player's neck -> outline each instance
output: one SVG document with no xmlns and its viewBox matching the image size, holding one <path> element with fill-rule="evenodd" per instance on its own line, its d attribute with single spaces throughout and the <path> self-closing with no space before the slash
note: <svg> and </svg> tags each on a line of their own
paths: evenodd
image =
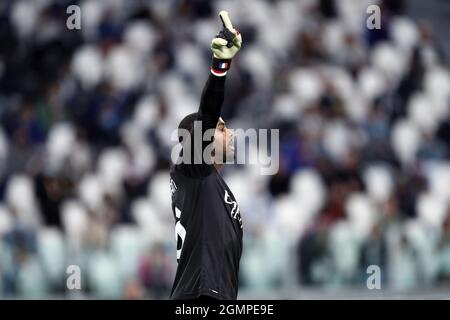
<svg viewBox="0 0 450 320">
<path fill-rule="evenodd" d="M 222 166 L 221 164 L 215 163 L 214 162 L 214 167 L 215 167 L 218 173 L 220 173 Z"/>
</svg>

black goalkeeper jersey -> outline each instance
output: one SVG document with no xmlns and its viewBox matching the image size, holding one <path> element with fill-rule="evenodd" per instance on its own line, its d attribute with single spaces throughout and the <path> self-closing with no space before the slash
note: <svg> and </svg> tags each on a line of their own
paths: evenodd
<svg viewBox="0 0 450 320">
<path fill-rule="evenodd" d="M 178 164 L 173 166 L 170 173 L 170 186 L 172 194 L 172 208 L 175 220 L 175 230 L 177 242 L 177 255 L 178 265 L 170 299 L 193 299 L 203 294 L 218 299 L 225 299 L 232 300 L 237 298 L 239 263 L 242 252 L 242 237 L 243 233 L 242 222 L 239 207 L 231 191 L 214 166 L 203 162 L 199 164 Z M 211 128 L 215 128 L 218 121 L 223 100 L 225 76 L 219 77 L 211 74 L 204 88 L 198 113 L 198 120 L 202 122 L 202 131 Z M 205 141 L 197 152 L 202 151 L 210 141 Z M 193 130 L 199 130 L 196 126 Z"/>
</svg>

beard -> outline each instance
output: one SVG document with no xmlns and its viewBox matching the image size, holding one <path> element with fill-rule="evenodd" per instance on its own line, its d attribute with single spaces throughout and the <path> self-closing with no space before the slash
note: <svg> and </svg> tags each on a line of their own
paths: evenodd
<svg viewBox="0 0 450 320">
<path fill-rule="evenodd" d="M 221 149 L 223 151 L 218 152 L 214 151 L 214 157 L 215 161 L 217 164 L 221 164 L 234 163 L 235 157 L 234 147 L 231 143 L 229 145 Z"/>
</svg>

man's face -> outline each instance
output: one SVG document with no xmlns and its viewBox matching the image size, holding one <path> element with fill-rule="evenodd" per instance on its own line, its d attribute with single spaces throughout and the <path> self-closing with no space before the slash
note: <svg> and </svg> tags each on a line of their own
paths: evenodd
<svg viewBox="0 0 450 320">
<path fill-rule="evenodd" d="M 234 156 L 234 148 L 233 135 L 231 130 L 227 128 L 225 123 L 221 117 L 216 126 L 214 137 L 214 141 L 215 161 L 221 163 L 225 161 L 225 159 L 232 159 Z"/>
</svg>

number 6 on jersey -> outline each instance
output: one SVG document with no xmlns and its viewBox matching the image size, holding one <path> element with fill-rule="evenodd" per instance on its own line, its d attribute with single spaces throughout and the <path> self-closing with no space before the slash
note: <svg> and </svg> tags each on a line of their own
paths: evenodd
<svg viewBox="0 0 450 320">
<path fill-rule="evenodd" d="M 186 231 L 185 229 L 181 223 L 181 211 L 176 207 L 175 206 L 175 211 L 177 222 L 176 220 L 175 231 L 175 237 L 177 244 L 177 260 L 181 259 L 180 258 L 183 245 L 186 235 Z"/>
</svg>

